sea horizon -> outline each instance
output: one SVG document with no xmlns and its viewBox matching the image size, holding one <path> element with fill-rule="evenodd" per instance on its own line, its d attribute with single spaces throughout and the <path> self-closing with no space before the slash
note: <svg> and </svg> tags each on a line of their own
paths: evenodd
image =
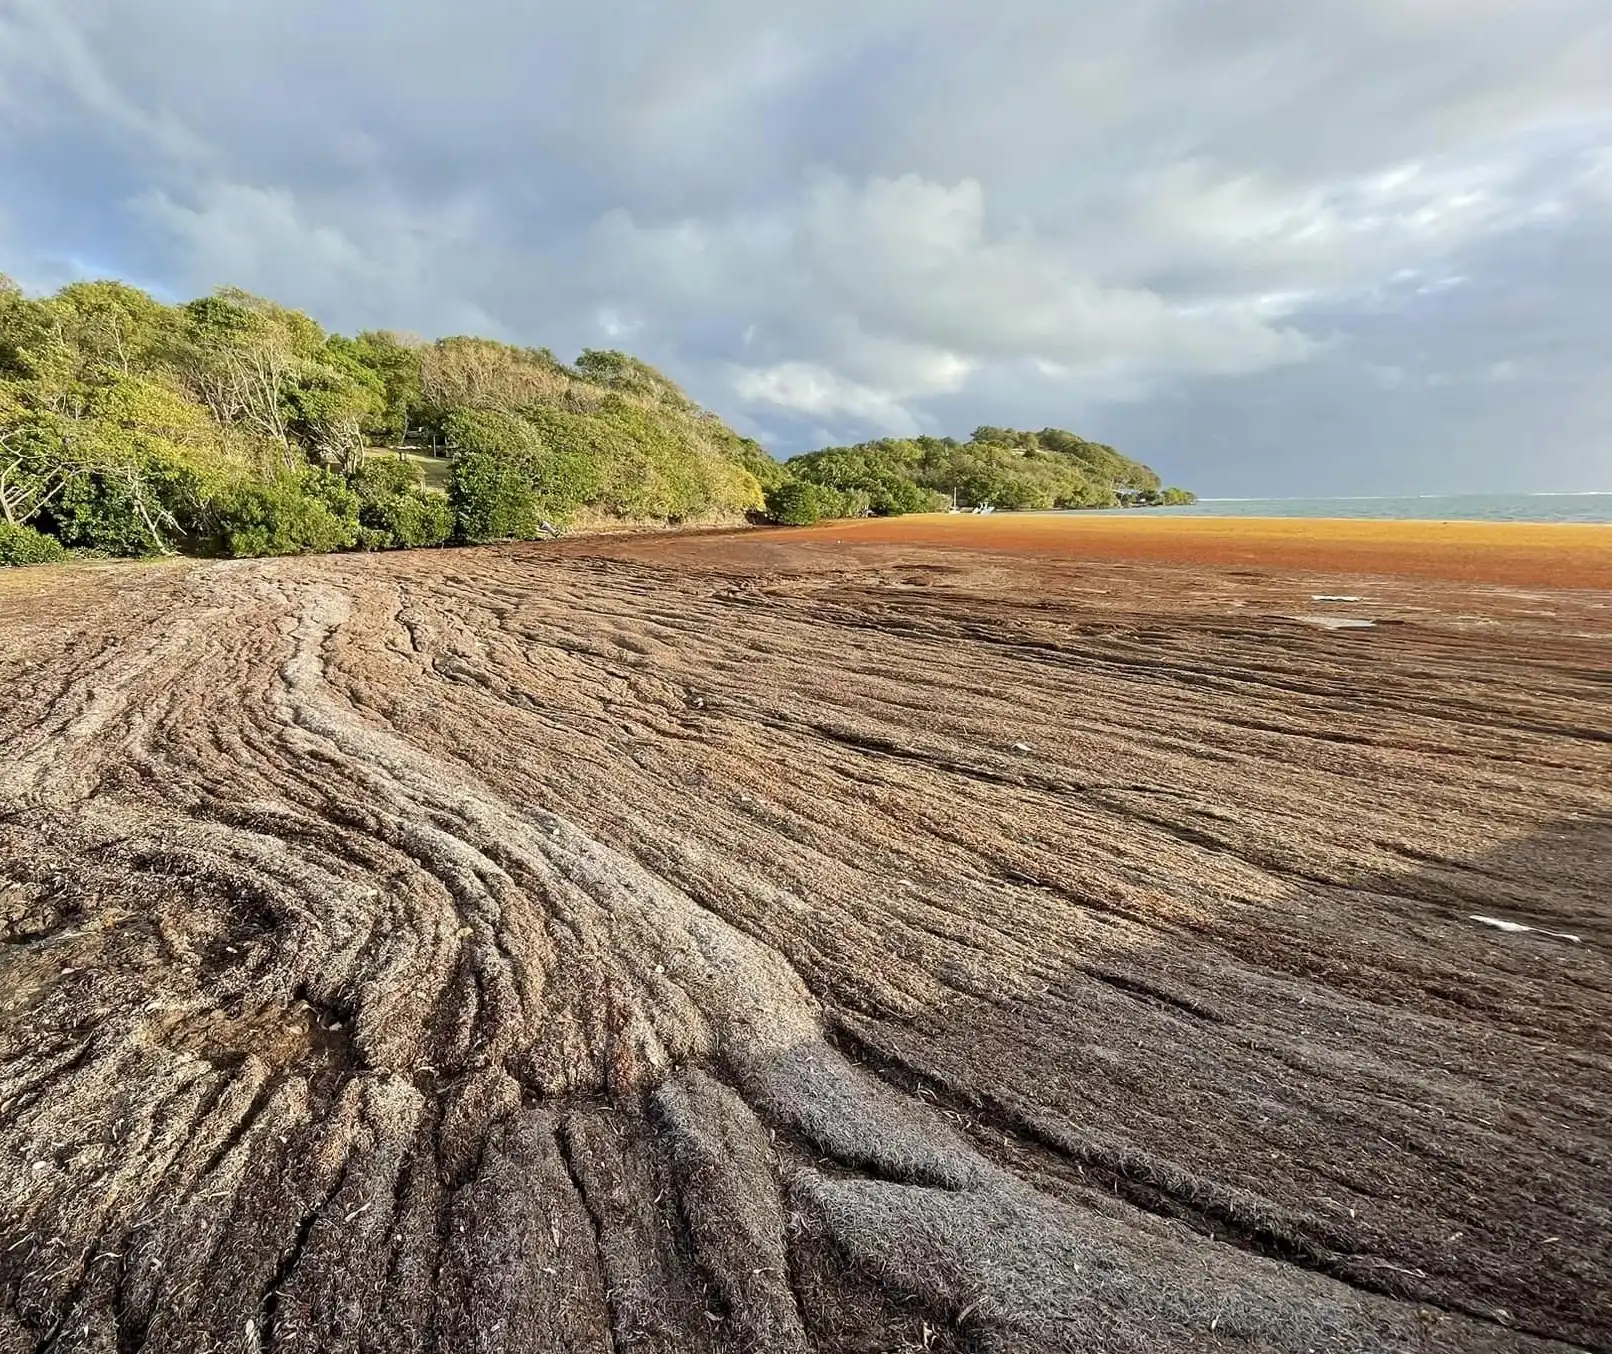
<svg viewBox="0 0 1612 1354">
<path fill-rule="evenodd" d="M 1515 498 L 1593 497 L 1612 496 L 1612 489 L 1607 490 L 1484 492 L 1431 492 L 1411 494 L 1294 495 L 1282 496 L 1218 495 L 1203 495 L 1198 497 L 1198 502 L 1324 501 L 1374 501 L 1388 499 Z"/>
<path fill-rule="evenodd" d="M 1373 518 L 1377 519 L 1503 521 L 1550 523 L 1612 523 L 1612 490 L 1602 491 L 1536 491 L 1507 493 L 1301 496 L 1277 497 L 1204 496 L 1187 505 L 1095 510 L 1104 514 L 1196 516 Z"/>
</svg>

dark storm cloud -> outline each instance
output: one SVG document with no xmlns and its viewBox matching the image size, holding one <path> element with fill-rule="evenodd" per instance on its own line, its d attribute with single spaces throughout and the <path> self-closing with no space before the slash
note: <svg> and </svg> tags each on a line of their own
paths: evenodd
<svg viewBox="0 0 1612 1354">
<path fill-rule="evenodd" d="M 965 433 L 979 422 L 1071 425 L 1116 442 L 1210 493 L 1594 487 L 1612 482 L 1606 427 L 1612 334 L 1600 320 L 1612 288 L 1605 242 L 1612 224 L 1612 32 L 1603 0 L 1372 0 L 1294 5 L 1263 0 L 927 4 L 710 0 L 547 6 L 504 1 L 229 4 L 219 0 L 0 0 L 0 267 L 41 289 L 85 273 L 117 273 L 176 297 L 235 282 L 309 309 L 332 325 L 489 332 L 558 348 L 622 345 L 667 367 L 707 403 L 786 452 L 821 440 L 920 430 Z"/>
</svg>

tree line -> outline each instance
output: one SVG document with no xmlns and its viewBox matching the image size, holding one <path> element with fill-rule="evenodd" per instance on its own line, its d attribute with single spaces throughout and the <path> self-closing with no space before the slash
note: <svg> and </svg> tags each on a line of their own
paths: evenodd
<svg viewBox="0 0 1612 1354">
<path fill-rule="evenodd" d="M 1155 471 L 1108 446 L 1053 427 L 1034 432 L 982 425 L 966 442 L 945 438 L 888 439 L 810 452 L 786 462 L 789 482 L 772 491 L 768 498 L 777 519 L 800 523 L 822 517 L 988 508 L 1011 511 L 1189 504 L 1196 499 L 1188 490 L 1163 486 Z"/>
<path fill-rule="evenodd" d="M 311 317 L 233 288 L 174 307 L 120 282 L 71 284 L 46 299 L 29 299 L 13 284 L 0 281 L 0 557 L 14 563 L 60 558 L 69 550 L 112 556 L 184 553 L 243 556 L 466 543 L 531 537 L 585 516 L 656 521 L 733 520 L 764 511 L 763 480 L 776 463 L 646 365 L 623 353 L 590 351 L 568 366 L 549 352 L 469 336 L 426 342 L 391 333 L 328 334 Z M 441 482 L 428 486 L 421 471 L 441 466 Z"/>
<path fill-rule="evenodd" d="M 36 300 L 0 274 L 0 563 L 48 562 L 75 553 L 115 557 L 183 553 L 234 557 L 530 539 L 590 518 L 664 522 L 769 520 L 788 522 L 988 503 L 999 508 L 1104 505 L 1167 494 L 1150 470 L 1069 433 L 979 429 L 968 443 L 926 438 L 829 449 L 781 463 L 696 404 L 661 372 L 622 352 L 589 350 L 567 365 L 549 351 L 468 336 L 425 341 L 387 331 L 330 335 L 308 315 L 233 288 L 174 306 L 118 281 L 79 282 Z"/>
</svg>

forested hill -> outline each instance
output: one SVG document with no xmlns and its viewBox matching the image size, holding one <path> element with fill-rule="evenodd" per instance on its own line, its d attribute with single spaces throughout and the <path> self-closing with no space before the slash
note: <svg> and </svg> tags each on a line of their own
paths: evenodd
<svg viewBox="0 0 1612 1354">
<path fill-rule="evenodd" d="M 331 336 L 306 315 L 234 289 L 173 307 L 119 282 L 82 282 L 35 301 L 0 277 L 0 563 L 58 559 L 66 547 L 107 555 L 186 553 L 257 555 L 530 538 L 580 515 L 653 521 L 740 520 L 764 510 L 763 485 L 782 478 L 777 463 L 644 363 L 622 353 L 588 351 L 568 366 L 548 352 L 472 337 L 423 342 L 381 332 Z"/>
<path fill-rule="evenodd" d="M 988 505 L 1008 509 L 1174 500 L 1151 471 L 1107 447 L 1052 428 L 1035 434 L 981 427 L 967 443 L 931 437 L 828 449 L 780 464 L 643 362 L 617 351 L 586 351 L 569 366 L 551 352 L 468 336 L 426 342 L 380 331 L 335 336 L 300 312 L 232 288 L 174 307 L 117 281 L 81 282 L 32 300 L 0 274 L 0 564 L 45 562 L 75 552 L 107 556 L 183 553 L 247 556 L 531 539 L 577 520 L 807 522 L 827 517 Z"/>
<path fill-rule="evenodd" d="M 889 439 L 816 451 L 790 460 L 786 467 L 793 480 L 820 486 L 834 499 L 848 494 L 853 502 L 831 504 L 838 508 L 867 506 L 877 514 L 985 506 L 1003 510 L 1116 507 L 1124 505 L 1189 503 L 1195 496 L 1185 490 L 1163 487 L 1156 472 L 1107 446 L 1054 427 L 1033 432 L 982 425 L 966 443 L 949 438 Z"/>
</svg>

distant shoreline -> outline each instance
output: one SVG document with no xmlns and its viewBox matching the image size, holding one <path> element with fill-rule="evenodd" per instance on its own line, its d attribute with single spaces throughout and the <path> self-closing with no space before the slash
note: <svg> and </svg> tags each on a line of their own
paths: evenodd
<svg viewBox="0 0 1612 1354">
<path fill-rule="evenodd" d="M 1580 492 L 1569 493 L 1400 495 L 1258 498 L 1238 496 L 1200 497 L 1195 504 L 1160 507 L 1084 510 L 1102 516 L 1220 517 L 1325 520 L 1469 521 L 1549 524 L 1559 522 L 1612 523 L 1612 492 Z"/>
</svg>

